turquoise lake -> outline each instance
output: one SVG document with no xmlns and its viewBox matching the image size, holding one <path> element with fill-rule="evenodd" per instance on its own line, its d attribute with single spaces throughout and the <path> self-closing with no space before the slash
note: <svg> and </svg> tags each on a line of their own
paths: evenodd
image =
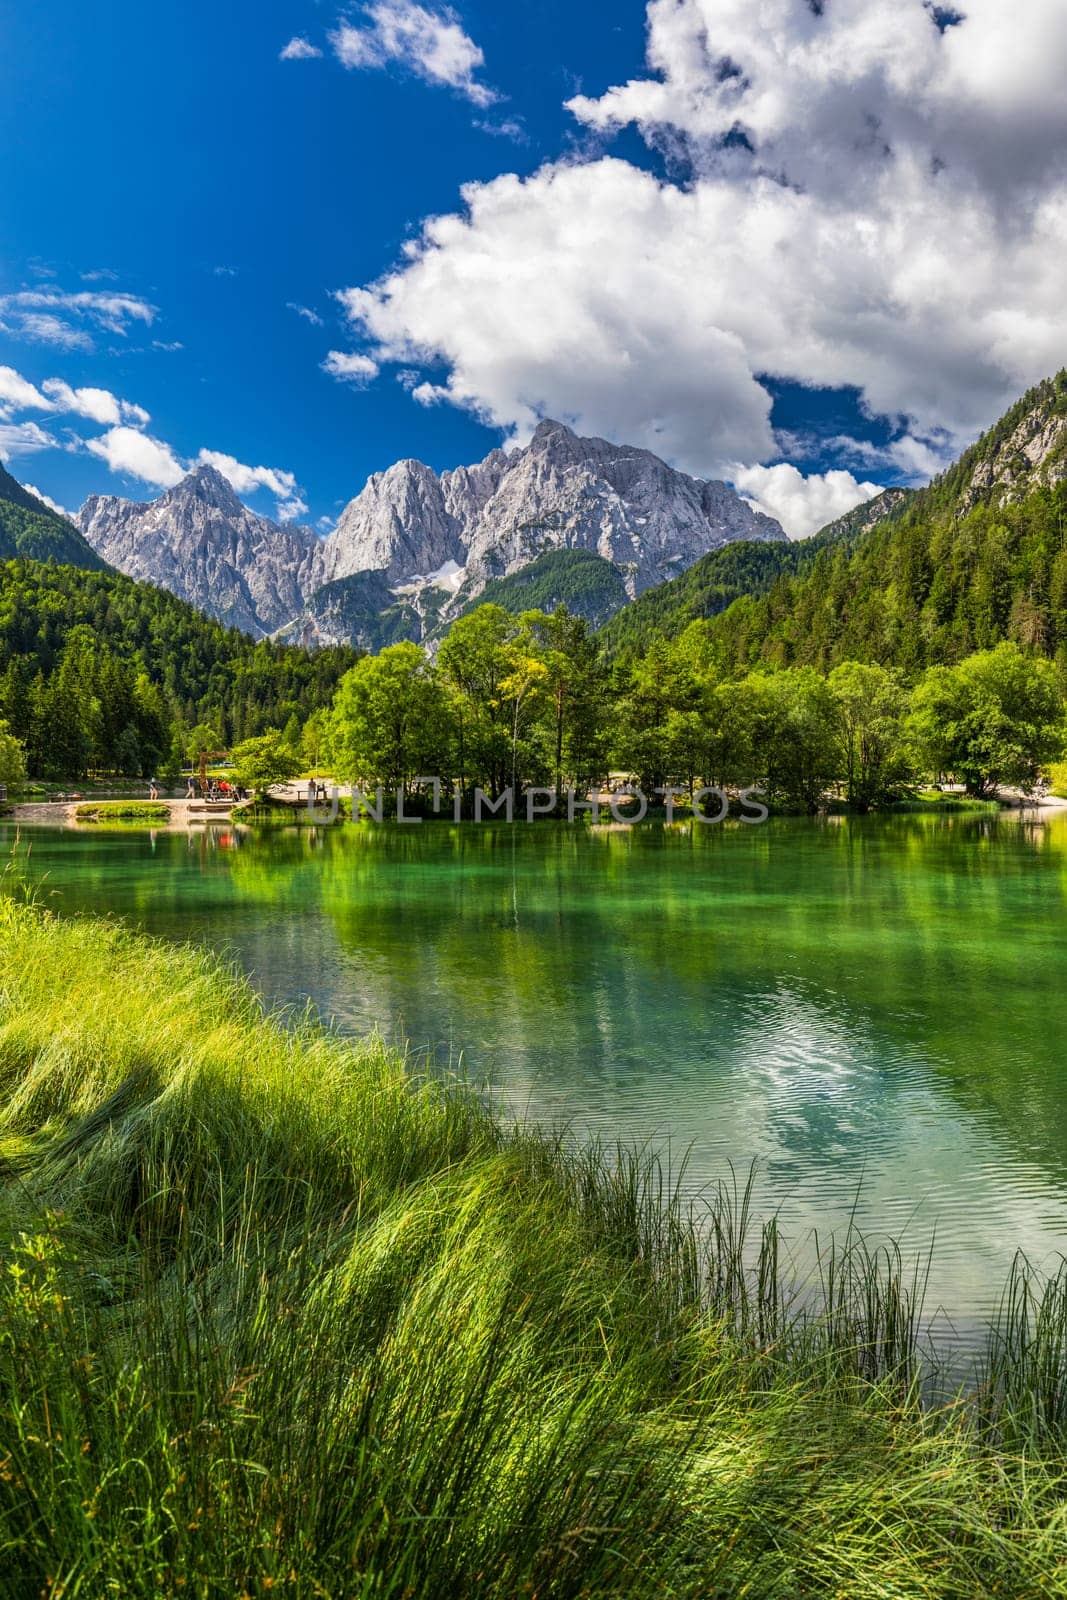
<svg viewBox="0 0 1067 1600">
<path fill-rule="evenodd" d="M 1047 1270 L 1067 1244 L 1067 812 L 1040 820 L 1018 814 L 774 820 L 761 827 L 660 828 L 360 826 L 256 832 L 21 831 L 20 855 L 58 913 L 107 912 L 168 938 L 192 938 L 229 953 L 269 1002 L 312 1006 L 346 1031 L 378 1030 L 487 1087 L 504 1111 L 600 1138 L 654 1144 L 676 1167 L 687 1154 L 686 1187 L 693 1192 L 755 1162 L 758 1213 L 777 1213 L 800 1258 L 811 1252 L 810 1231 L 844 1230 L 851 1214 L 870 1237 L 896 1236 L 916 1258 L 933 1247 L 927 1306 L 946 1341 L 970 1342 L 995 1303 L 1017 1247 Z"/>
</svg>

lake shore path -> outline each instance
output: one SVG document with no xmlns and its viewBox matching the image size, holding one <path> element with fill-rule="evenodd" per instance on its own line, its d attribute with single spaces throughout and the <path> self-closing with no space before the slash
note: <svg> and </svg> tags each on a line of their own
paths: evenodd
<svg viewBox="0 0 1067 1600">
<path fill-rule="evenodd" d="M 201 798 L 161 798 L 157 803 L 166 807 L 169 815 L 167 823 L 145 824 L 173 831 L 181 831 L 213 821 L 222 823 L 240 819 L 240 813 L 252 805 L 250 800 L 233 803 L 206 803 Z M 58 827 L 92 826 L 91 823 L 78 824 L 76 814 L 79 809 L 96 803 L 90 794 L 76 800 L 16 803 L 8 820 L 21 824 Z M 999 798 L 1011 808 L 1050 813 L 1067 809 L 1067 798 L 1047 794 L 1028 798 L 1017 792 L 1003 790 Z M 271 792 L 294 807 L 306 798 L 307 785 L 283 784 L 274 787 Z M 102 806 L 113 802 L 101 801 Z"/>
</svg>

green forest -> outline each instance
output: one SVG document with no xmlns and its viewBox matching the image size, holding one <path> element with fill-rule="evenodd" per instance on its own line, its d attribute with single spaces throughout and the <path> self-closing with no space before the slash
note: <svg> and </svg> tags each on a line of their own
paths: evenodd
<svg viewBox="0 0 1067 1600">
<path fill-rule="evenodd" d="M 505 577 L 491 578 L 479 596 L 467 609 L 473 609 L 480 603 L 495 604 L 514 614 L 533 609 L 550 612 L 562 604 L 573 614 L 582 617 L 595 628 L 627 604 L 627 595 L 622 574 L 614 564 L 591 551 L 580 549 L 559 549 L 545 552 L 519 571 Z"/>
<path fill-rule="evenodd" d="M 1067 439 L 1067 371 L 1031 390 L 947 471 L 924 489 L 893 504 L 887 516 L 868 530 L 828 530 L 810 543 L 794 572 L 783 571 L 763 594 L 751 589 L 719 617 L 714 628 L 716 653 L 725 670 L 739 670 L 760 661 L 771 665 L 810 664 L 824 670 L 847 658 L 893 665 L 911 676 L 934 663 L 951 663 L 1007 638 L 1023 649 L 1067 664 L 1067 482 L 1063 471 Z M 1048 431 L 1059 426 L 1059 439 L 1044 456 L 1037 475 L 1029 456 L 1011 445 L 1021 426 L 1037 418 Z"/>
<path fill-rule="evenodd" d="M 676 637 L 693 621 L 716 619 L 711 633 L 722 670 L 735 673 L 755 665 L 812 665 L 824 671 L 850 658 L 897 667 L 911 678 L 931 664 L 949 663 L 1008 639 L 1037 654 L 1067 662 L 1067 490 L 1062 471 L 1067 432 L 1042 461 L 1039 483 L 1028 455 L 1010 450 L 1018 428 L 1035 418 L 1052 427 L 1067 415 L 1067 373 L 1060 373 L 1027 393 L 946 472 L 921 491 L 889 490 L 804 541 L 789 545 L 734 544 L 710 553 L 672 582 L 646 593 L 610 621 L 600 635 L 610 656 L 625 660 L 645 654 L 657 639 Z M 997 466 L 997 494 L 991 492 L 990 471 Z"/>
<path fill-rule="evenodd" d="M 0 463 L 0 561 L 23 557 L 34 560 L 68 564 L 92 570 L 107 570 L 107 566 L 69 520 L 53 511 L 9 474 Z"/>
<path fill-rule="evenodd" d="M 164 591 L 114 573 L 22 560 L 0 563 L 0 716 L 8 734 L 23 743 L 29 776 L 48 779 L 79 779 L 91 772 L 135 777 L 177 767 L 195 731 L 207 729 L 223 748 L 275 725 L 301 727 L 316 709 L 329 703 L 337 683 L 358 657 L 356 651 L 341 646 L 314 653 L 252 638 L 223 626 Z"/>
<path fill-rule="evenodd" d="M 1064 698 L 1057 666 L 1006 641 L 951 666 L 933 666 L 911 683 L 899 669 L 861 661 L 840 661 L 826 677 L 810 665 L 723 675 L 706 625 L 694 622 L 677 640 L 660 640 L 630 669 L 611 669 L 584 621 L 561 608 L 551 615 L 531 610 L 517 619 L 488 604 L 455 623 L 433 664 L 418 646 L 405 642 L 363 659 L 346 675 L 320 731 L 326 762 L 339 781 L 416 792 L 424 775 L 436 775 L 470 797 L 476 787 L 497 795 L 509 787 L 586 791 L 611 771 L 632 774 L 645 796 L 670 787 L 691 794 L 696 786 L 759 787 L 782 809 L 813 811 L 834 797 L 859 810 L 907 799 L 925 782 L 951 776 L 976 798 L 990 797 L 1003 784 L 1031 792 L 1063 750 Z"/>
<path fill-rule="evenodd" d="M 227 749 L 265 740 L 248 760 L 260 788 L 264 773 L 311 769 L 408 793 L 431 772 L 465 792 L 532 786 L 585 789 L 614 772 L 630 774 L 643 788 L 759 785 L 780 808 L 812 810 L 832 800 L 862 809 L 909 799 L 925 784 L 948 777 L 979 798 L 1006 786 L 1032 791 L 1062 754 L 1067 661 L 1067 491 L 1053 451 L 1036 477 L 1025 454 L 1011 455 L 1021 421 L 1056 425 L 1067 412 L 1067 378 L 1062 374 L 1033 390 L 947 472 L 922 491 L 889 490 L 802 543 L 734 543 L 709 553 L 688 571 L 610 616 L 622 579 L 617 570 L 587 551 L 553 551 L 509 577 L 492 581 L 471 607 L 425 649 L 402 638 L 406 625 L 381 574 L 365 573 L 338 582 L 333 609 L 375 619 L 375 655 L 340 646 L 312 652 L 230 631 L 164 591 L 105 570 L 74 528 L 6 475 L 0 486 L 0 536 L 23 553 L 0 567 L 0 779 L 170 775 L 200 747 Z M 28 548 L 55 559 L 24 559 Z"/>
<path fill-rule="evenodd" d="M 856 540 L 821 547 L 805 570 L 779 578 L 766 594 L 741 598 L 714 622 L 712 633 L 716 653 L 725 670 L 737 670 L 758 662 L 774 665 L 810 664 L 824 670 L 843 659 L 861 659 L 895 666 L 910 675 L 933 663 L 950 663 L 1009 638 L 1022 648 L 1067 664 L 1067 486 L 1039 489 L 1015 503 L 997 507 L 978 505 L 961 517 L 954 509 L 931 513 L 927 503 L 913 505 Z"/>
<path fill-rule="evenodd" d="M 605 650 L 611 658 L 630 659 L 645 652 L 656 638 L 674 638 L 691 622 L 716 616 L 742 597 L 763 595 L 785 576 L 807 572 L 825 547 L 864 533 L 882 516 L 897 512 L 907 501 L 912 491 L 893 489 L 862 505 L 806 540 L 793 542 L 734 542 L 707 553 L 678 577 L 645 592 L 613 616 L 600 631 Z"/>
</svg>

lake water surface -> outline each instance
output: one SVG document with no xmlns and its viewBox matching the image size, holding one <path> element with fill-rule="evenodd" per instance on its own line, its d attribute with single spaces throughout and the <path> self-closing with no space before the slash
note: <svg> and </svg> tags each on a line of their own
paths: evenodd
<svg viewBox="0 0 1067 1600">
<path fill-rule="evenodd" d="M 1067 1245 L 1067 816 L 963 816 L 773 821 L 759 827 L 647 827 L 601 832 L 578 827 L 345 826 L 260 833 L 22 832 L 22 845 L 55 910 L 115 913 L 159 935 L 197 939 L 230 951 L 269 1000 L 312 1004 L 348 1031 L 378 1029 L 454 1064 L 523 1115 L 605 1137 L 656 1143 L 677 1163 L 688 1150 L 687 1186 L 695 1188 L 756 1162 L 759 1213 L 778 1211 L 789 1239 L 845 1227 L 851 1212 L 868 1235 L 893 1234 L 919 1255 L 934 1243 L 928 1310 L 943 1306 L 945 1337 L 968 1341 L 994 1305 L 1017 1247 L 1048 1269 Z"/>
</svg>

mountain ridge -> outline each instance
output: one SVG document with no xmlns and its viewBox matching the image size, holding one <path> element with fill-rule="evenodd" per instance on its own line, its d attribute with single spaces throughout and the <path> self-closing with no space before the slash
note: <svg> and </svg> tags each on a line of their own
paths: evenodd
<svg viewBox="0 0 1067 1600">
<path fill-rule="evenodd" d="M 1009 640 L 1026 650 L 1055 657 L 1067 671 L 1067 370 L 1030 389 L 937 479 L 897 504 L 875 526 L 821 542 L 804 570 L 781 575 L 762 593 L 745 595 L 709 621 L 710 642 L 724 669 L 807 664 L 823 670 L 844 659 L 891 664 L 909 675 Z"/>
<path fill-rule="evenodd" d="M 655 635 L 672 639 L 692 621 L 709 619 L 726 611 L 736 599 L 765 595 L 782 577 L 803 572 L 826 546 L 864 535 L 881 522 L 900 514 L 915 491 L 892 487 L 821 528 L 808 539 L 762 545 L 739 542 L 720 548 L 701 558 L 677 578 L 648 591 L 614 613 L 600 629 L 601 642 L 610 657 L 628 657 L 645 649 Z"/>
<path fill-rule="evenodd" d="M 92 547 L 120 572 L 139 581 L 153 582 L 227 624 L 261 637 L 283 626 L 304 603 L 303 577 L 314 568 L 318 540 L 309 529 L 272 523 L 244 506 L 225 477 L 212 465 L 201 464 L 174 486 L 150 502 L 129 501 L 116 496 L 91 495 L 78 512 L 77 525 Z"/>
<path fill-rule="evenodd" d="M 387 610 L 404 636 L 419 639 L 468 607 L 491 580 L 507 578 L 549 551 L 586 550 L 611 563 L 620 574 L 623 592 L 631 598 L 686 568 L 708 551 L 740 539 L 785 543 L 782 527 L 719 481 L 693 479 L 643 449 L 580 437 L 563 424 L 546 418 L 521 450 L 492 450 L 482 462 L 438 472 L 412 457 L 375 474 L 345 507 L 334 530 L 324 539 L 293 523 L 280 526 L 247 509 L 215 468 L 201 466 L 155 500 L 139 503 L 114 496 L 91 496 L 78 513 L 77 526 L 95 550 L 121 572 L 159 584 L 225 621 L 262 635 L 281 631 L 311 643 L 356 642 L 369 646 L 381 632 L 375 619 Z M 380 592 L 383 579 L 393 598 L 376 613 L 369 609 L 370 596 Z"/>
<path fill-rule="evenodd" d="M 55 511 L 12 476 L 0 462 L 0 560 L 22 558 L 82 567 L 88 570 L 106 570 L 108 565 L 91 546 L 71 519 Z"/>
<path fill-rule="evenodd" d="M 1067 479 L 1067 368 L 1033 386 L 977 439 L 949 468 L 918 493 L 918 505 L 938 509 L 953 501 L 958 514 L 965 514 L 979 504 L 1003 505 L 1036 487 L 1053 488 Z"/>
</svg>

